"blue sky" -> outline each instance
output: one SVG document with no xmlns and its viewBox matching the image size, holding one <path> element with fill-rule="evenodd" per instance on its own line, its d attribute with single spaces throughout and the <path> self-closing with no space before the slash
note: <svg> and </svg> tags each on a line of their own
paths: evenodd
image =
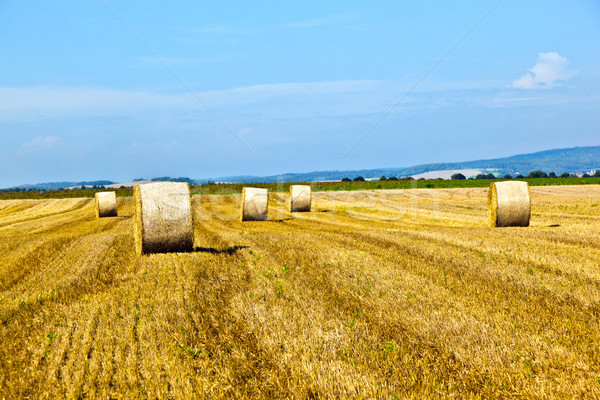
<svg viewBox="0 0 600 400">
<path fill-rule="evenodd" d="M 432 1 L 410 2 L 384 1 L 372 5 L 362 1 L 300 2 L 166 2 L 133 0 L 64 0 L 59 2 L 0 0 L 0 187 L 49 181 L 108 179 L 118 181 L 167 175 L 205 178 L 232 175 L 266 175 L 317 170 L 400 167 L 423 163 L 491 158 L 554 148 L 600 144 L 600 3 L 594 0 L 556 1 Z M 436 65 L 437 61 L 478 21 L 477 26 Z M 370 129 L 370 133 L 348 153 L 349 149 Z M 435 68 L 419 81 L 434 64 Z"/>
</svg>

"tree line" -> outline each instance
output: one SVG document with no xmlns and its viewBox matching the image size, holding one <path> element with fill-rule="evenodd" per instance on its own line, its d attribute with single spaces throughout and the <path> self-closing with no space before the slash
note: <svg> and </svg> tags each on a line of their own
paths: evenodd
<svg viewBox="0 0 600 400">
<path fill-rule="evenodd" d="M 567 173 L 566 172 L 558 175 L 554 172 L 547 173 L 540 170 L 532 171 L 526 176 L 519 174 L 514 176 L 507 174 L 501 177 L 499 175 L 498 177 L 491 173 L 485 174 L 479 174 L 474 177 L 467 178 L 463 173 L 457 173 L 451 175 L 451 180 L 482 179 L 504 179 L 508 180 L 513 179 L 540 178 L 562 178 L 579 177 L 575 174 Z M 377 180 L 382 181 L 399 181 L 414 180 L 413 176 L 399 177 L 390 177 L 382 176 Z M 352 179 L 348 177 L 344 177 L 340 182 L 364 182 L 365 178 L 362 176 L 358 176 Z M 582 175 L 583 178 L 596 177 L 600 177 L 600 170 L 596 170 L 593 174 L 586 173 Z M 419 180 L 428 180 L 424 178 L 419 178 Z M 444 178 L 436 178 L 432 180 L 438 180 Z"/>
</svg>

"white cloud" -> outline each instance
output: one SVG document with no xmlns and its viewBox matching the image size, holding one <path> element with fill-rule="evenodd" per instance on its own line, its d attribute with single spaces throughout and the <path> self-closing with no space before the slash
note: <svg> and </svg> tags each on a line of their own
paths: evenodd
<svg viewBox="0 0 600 400">
<path fill-rule="evenodd" d="M 285 27 L 300 28 L 310 28 L 317 27 L 330 26 L 348 22 L 355 19 L 356 17 L 352 15 L 348 14 L 335 14 L 321 17 L 317 17 L 299 21 L 298 21 L 280 25 Z"/>
<path fill-rule="evenodd" d="M 254 132 L 253 128 L 245 127 L 239 131 L 238 136 L 243 137 L 251 136 Z"/>
<path fill-rule="evenodd" d="M 73 116 L 92 116 L 131 115 L 152 110 L 169 110 L 178 112 L 204 110 L 203 106 L 194 95 L 188 92 L 166 93 L 78 87 L 74 88 L 48 87 L 8 88 L 0 87 L 0 122 L 26 121 Z M 312 105 L 318 99 L 329 108 L 334 107 L 338 109 L 343 108 L 339 101 L 332 101 L 332 97 L 354 101 L 355 105 L 364 107 L 363 97 L 379 93 L 386 88 L 386 83 L 378 81 L 347 81 L 262 84 L 228 89 L 197 92 L 198 96 L 211 106 L 219 109 L 255 104 L 265 110 L 265 103 L 272 103 L 270 107 L 281 108 L 282 99 L 298 104 L 304 102 Z"/>
<path fill-rule="evenodd" d="M 133 60 L 138 63 L 144 66 L 158 66 L 164 69 L 163 60 L 169 67 L 180 66 L 186 67 L 193 66 L 197 66 L 212 63 L 214 63 L 226 60 L 226 57 L 221 56 L 209 57 L 162 57 L 159 59 L 154 56 L 146 56 L 142 57 L 134 57 Z"/>
<path fill-rule="evenodd" d="M 19 147 L 16 154 L 20 155 L 35 154 L 52 149 L 59 141 L 59 138 L 56 136 L 39 136 L 29 141 L 23 142 Z"/>
<path fill-rule="evenodd" d="M 531 68 L 527 74 L 512 82 L 512 87 L 519 89 L 549 89 L 559 85 L 563 82 L 574 76 L 578 71 L 568 69 L 569 60 L 555 52 L 549 52 L 547 53 L 540 53 L 538 57 L 538 62 Z"/>
<path fill-rule="evenodd" d="M 205 25 L 205 26 L 193 28 L 188 30 L 189 31 L 196 34 L 207 35 L 247 35 L 255 33 L 251 30 L 243 29 L 226 25 Z"/>
<path fill-rule="evenodd" d="M 241 126 L 235 126 L 236 131 L 256 120 L 275 120 L 283 118 L 308 118 L 341 117 L 365 115 L 380 115 L 388 109 L 408 90 L 410 82 L 402 82 L 367 80 L 348 80 L 346 81 L 296 82 L 261 84 L 216 90 L 197 91 L 197 95 L 229 123 L 239 122 Z M 145 121 L 154 125 L 159 121 L 172 124 L 175 120 L 189 127 L 196 123 L 216 120 L 195 95 L 182 89 L 169 93 L 147 90 L 126 90 L 92 87 L 35 87 L 13 88 L 0 87 L 0 123 L 26 122 L 64 118 L 126 118 Z M 411 93 L 393 113 L 411 112 L 416 109 L 435 108 L 493 97 L 495 93 L 495 83 L 469 82 L 432 82 Z"/>
</svg>

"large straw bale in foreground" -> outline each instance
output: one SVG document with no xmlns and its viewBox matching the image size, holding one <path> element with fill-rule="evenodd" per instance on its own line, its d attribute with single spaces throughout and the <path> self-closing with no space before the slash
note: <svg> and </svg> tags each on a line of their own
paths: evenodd
<svg viewBox="0 0 600 400">
<path fill-rule="evenodd" d="M 241 221 L 263 221 L 267 219 L 268 203 L 268 189 L 244 187 L 242 191 L 242 204 Z"/>
<path fill-rule="evenodd" d="M 165 252 L 189 251 L 193 249 L 194 235 L 190 192 L 188 183 L 176 182 L 156 182 L 134 186 L 134 194 L 135 213 L 134 220 L 134 233 L 136 250 L 138 254 Z"/>
<path fill-rule="evenodd" d="M 116 196 L 114 191 L 110 191 L 108 192 L 99 192 L 95 193 L 95 210 L 97 218 L 117 216 L 117 209 Z"/>
<path fill-rule="evenodd" d="M 308 185 L 290 185 L 290 212 L 310 212 L 311 208 L 311 187 Z"/>
<path fill-rule="evenodd" d="M 491 182 L 488 196 L 488 205 L 491 227 L 522 226 L 529 226 L 531 205 L 529 187 L 528 182 L 518 181 L 508 181 L 504 182 Z"/>
</svg>

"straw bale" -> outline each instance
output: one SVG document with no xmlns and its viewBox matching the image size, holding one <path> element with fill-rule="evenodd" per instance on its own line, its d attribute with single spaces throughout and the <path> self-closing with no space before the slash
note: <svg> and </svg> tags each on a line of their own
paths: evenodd
<svg viewBox="0 0 600 400">
<path fill-rule="evenodd" d="M 311 212 L 311 187 L 308 185 L 290 185 L 290 212 Z"/>
<path fill-rule="evenodd" d="M 528 182 L 518 181 L 507 181 L 505 182 L 491 182 L 488 194 L 488 198 L 489 220 L 492 227 L 497 227 L 520 226 L 524 227 L 529 226 L 531 210 L 531 205 L 529 187 Z"/>
<path fill-rule="evenodd" d="M 110 191 L 108 192 L 99 192 L 95 193 L 95 210 L 97 218 L 117 216 L 117 209 L 116 196 L 114 191 Z"/>
<path fill-rule="evenodd" d="M 193 250 L 194 238 L 193 221 L 190 192 L 188 183 L 182 182 L 154 182 L 149 184 L 136 185 L 134 189 L 134 204 L 135 208 L 134 225 L 134 233 L 136 250 L 138 254 L 142 254 L 162 252 L 181 252 Z"/>
<path fill-rule="evenodd" d="M 242 191 L 242 202 L 241 221 L 263 221 L 267 219 L 268 203 L 268 189 L 244 187 Z"/>
</svg>

